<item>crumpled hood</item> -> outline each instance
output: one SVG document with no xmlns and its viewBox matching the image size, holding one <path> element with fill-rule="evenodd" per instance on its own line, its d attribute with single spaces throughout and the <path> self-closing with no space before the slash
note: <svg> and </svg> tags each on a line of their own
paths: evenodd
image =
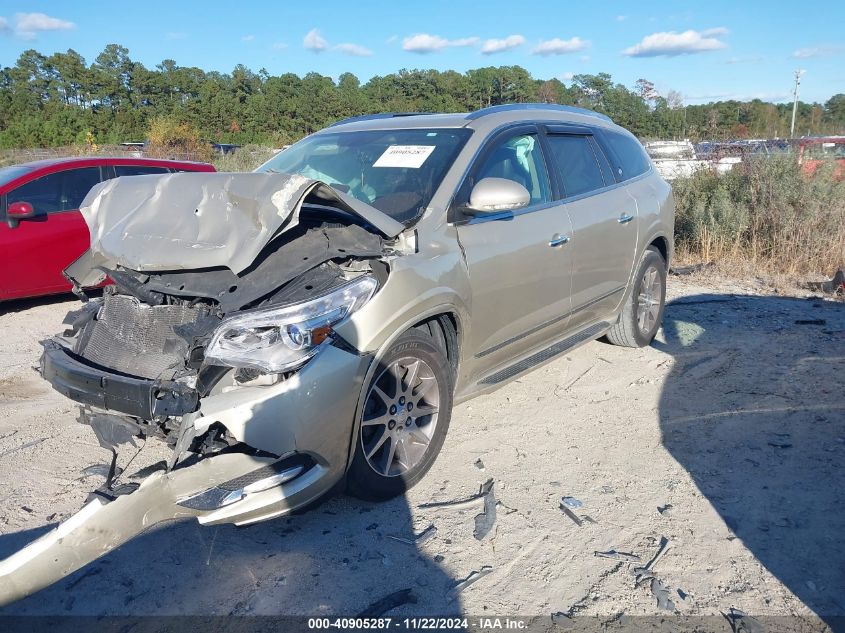
<svg viewBox="0 0 845 633">
<path fill-rule="evenodd" d="M 374 208 L 325 184 L 296 174 L 254 173 L 182 173 L 125 177 L 108 180 L 92 188 L 80 208 L 90 231 L 90 251 L 121 266 L 138 271 L 153 271 L 203 268 L 225 266 L 237 274 L 249 267 L 267 243 L 278 233 L 296 226 L 303 199 L 310 193 L 361 217 L 388 237 L 395 237 L 405 229 L 403 225 Z"/>
</svg>

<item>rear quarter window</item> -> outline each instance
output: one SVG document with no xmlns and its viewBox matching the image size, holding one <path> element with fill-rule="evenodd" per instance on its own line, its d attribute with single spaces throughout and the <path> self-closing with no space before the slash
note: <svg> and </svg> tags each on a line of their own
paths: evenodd
<svg viewBox="0 0 845 633">
<path fill-rule="evenodd" d="M 623 180 L 628 180 L 647 172 L 650 168 L 650 162 L 644 148 L 638 140 L 631 136 L 608 130 L 603 130 L 603 138 L 610 151 L 608 155 L 618 179 Z"/>
</svg>

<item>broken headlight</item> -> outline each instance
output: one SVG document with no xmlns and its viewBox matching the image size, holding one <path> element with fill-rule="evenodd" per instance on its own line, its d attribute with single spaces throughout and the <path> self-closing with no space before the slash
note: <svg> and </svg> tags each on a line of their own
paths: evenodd
<svg viewBox="0 0 845 633">
<path fill-rule="evenodd" d="M 213 334 L 205 354 L 206 362 L 240 368 L 245 367 L 254 368 L 266 373 L 284 372 L 300 366 L 317 352 L 319 345 L 329 337 L 334 326 L 365 304 L 373 295 L 377 287 L 377 280 L 365 274 L 326 295 L 309 301 L 282 307 L 268 308 L 247 312 L 225 319 Z"/>
</svg>

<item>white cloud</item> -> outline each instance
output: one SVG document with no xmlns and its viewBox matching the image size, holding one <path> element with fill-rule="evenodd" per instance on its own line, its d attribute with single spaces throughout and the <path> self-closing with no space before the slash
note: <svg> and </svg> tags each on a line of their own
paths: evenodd
<svg viewBox="0 0 845 633">
<path fill-rule="evenodd" d="M 177 32 L 167 32 L 165 37 L 169 40 L 183 40 L 187 38 L 188 34 L 184 32 L 179 31 Z"/>
<path fill-rule="evenodd" d="M 729 30 L 725 27 L 716 27 L 701 31 L 701 35 L 704 37 L 716 37 L 723 36 L 729 34 Z"/>
<path fill-rule="evenodd" d="M 495 53 L 502 52 L 516 48 L 524 44 L 526 39 L 521 35 L 515 34 L 502 39 L 488 39 L 484 41 L 480 53 L 489 55 Z"/>
<path fill-rule="evenodd" d="M 353 56 L 364 57 L 368 57 L 373 55 L 373 52 L 369 49 L 363 46 L 352 43 L 342 43 L 334 47 L 334 50 Z"/>
<path fill-rule="evenodd" d="M 283 42 L 276 42 L 272 44 L 272 49 L 278 51 L 286 50 L 288 48 L 288 44 Z"/>
<path fill-rule="evenodd" d="M 574 78 L 575 74 L 574 72 L 569 71 L 564 73 L 559 77 L 563 80 L 566 81 L 570 81 Z"/>
<path fill-rule="evenodd" d="M 4 17 L 0 16 L 0 34 L 5 34 L 11 31 L 8 20 Z"/>
<path fill-rule="evenodd" d="M 15 17 L 16 21 L 15 28 L 15 34 L 22 39 L 34 39 L 39 32 L 69 30 L 76 28 L 76 24 L 72 22 L 49 16 L 43 13 L 17 13 Z"/>
<path fill-rule="evenodd" d="M 242 37 L 241 40 L 245 42 L 250 42 L 255 40 L 255 36 L 253 34 L 249 34 Z"/>
<path fill-rule="evenodd" d="M 398 41 L 399 37 L 397 35 L 393 35 L 388 38 L 385 41 L 386 44 L 392 44 Z"/>
<path fill-rule="evenodd" d="M 730 65 L 740 64 L 747 63 L 758 63 L 764 61 L 765 57 L 761 55 L 749 55 L 743 56 L 732 57 L 726 60 L 724 63 Z"/>
<path fill-rule="evenodd" d="M 793 52 L 793 58 L 802 59 L 835 55 L 844 51 L 845 51 L 845 47 L 838 45 L 823 45 L 819 46 L 799 49 Z"/>
<path fill-rule="evenodd" d="M 303 47 L 316 53 L 324 51 L 329 47 L 327 40 L 321 36 L 318 29 L 314 28 L 306 34 L 303 40 Z"/>
<path fill-rule="evenodd" d="M 621 22 L 626 20 L 628 16 L 624 15 L 617 15 L 616 17 L 616 21 Z"/>
<path fill-rule="evenodd" d="M 459 47 L 474 46 L 478 44 L 480 40 L 478 37 L 470 37 L 451 40 L 435 35 L 420 33 L 403 39 L 403 50 L 421 54 L 425 54 L 442 51 L 444 49 L 450 47 Z"/>
<path fill-rule="evenodd" d="M 590 46 L 590 42 L 576 36 L 566 40 L 556 38 L 549 40 L 541 41 L 537 47 L 533 49 L 532 54 L 544 56 L 567 54 L 577 52 L 585 49 Z"/>
<path fill-rule="evenodd" d="M 588 55 L 581 55 L 583 56 L 579 56 L 579 61 L 580 61 L 585 63 L 590 61 L 591 59 L 592 58 Z"/>
<path fill-rule="evenodd" d="M 723 35 L 728 31 L 722 27 L 702 31 L 688 30 L 680 33 L 674 32 L 658 32 L 647 36 L 639 43 L 624 50 L 623 54 L 633 57 L 676 56 L 711 51 L 726 48 L 726 44 L 715 36 Z"/>
</svg>

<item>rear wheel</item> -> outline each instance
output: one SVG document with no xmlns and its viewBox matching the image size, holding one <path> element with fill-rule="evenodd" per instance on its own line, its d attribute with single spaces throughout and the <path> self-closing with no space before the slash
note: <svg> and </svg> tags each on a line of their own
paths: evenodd
<svg viewBox="0 0 845 633">
<path fill-rule="evenodd" d="M 634 278 L 634 286 L 617 322 L 608 332 L 606 336 L 607 340 L 616 345 L 631 347 L 643 347 L 650 344 L 661 327 L 666 296 L 666 270 L 665 261 L 659 251 L 652 246 L 645 251 Z"/>
<path fill-rule="evenodd" d="M 412 330 L 402 335 L 381 360 L 364 392 L 365 399 L 355 451 L 347 478 L 349 492 L 357 497 L 372 500 L 384 500 L 399 495 L 419 481 L 433 464 L 443 444 L 450 420 L 452 404 L 452 374 L 448 361 L 431 336 Z"/>
</svg>

